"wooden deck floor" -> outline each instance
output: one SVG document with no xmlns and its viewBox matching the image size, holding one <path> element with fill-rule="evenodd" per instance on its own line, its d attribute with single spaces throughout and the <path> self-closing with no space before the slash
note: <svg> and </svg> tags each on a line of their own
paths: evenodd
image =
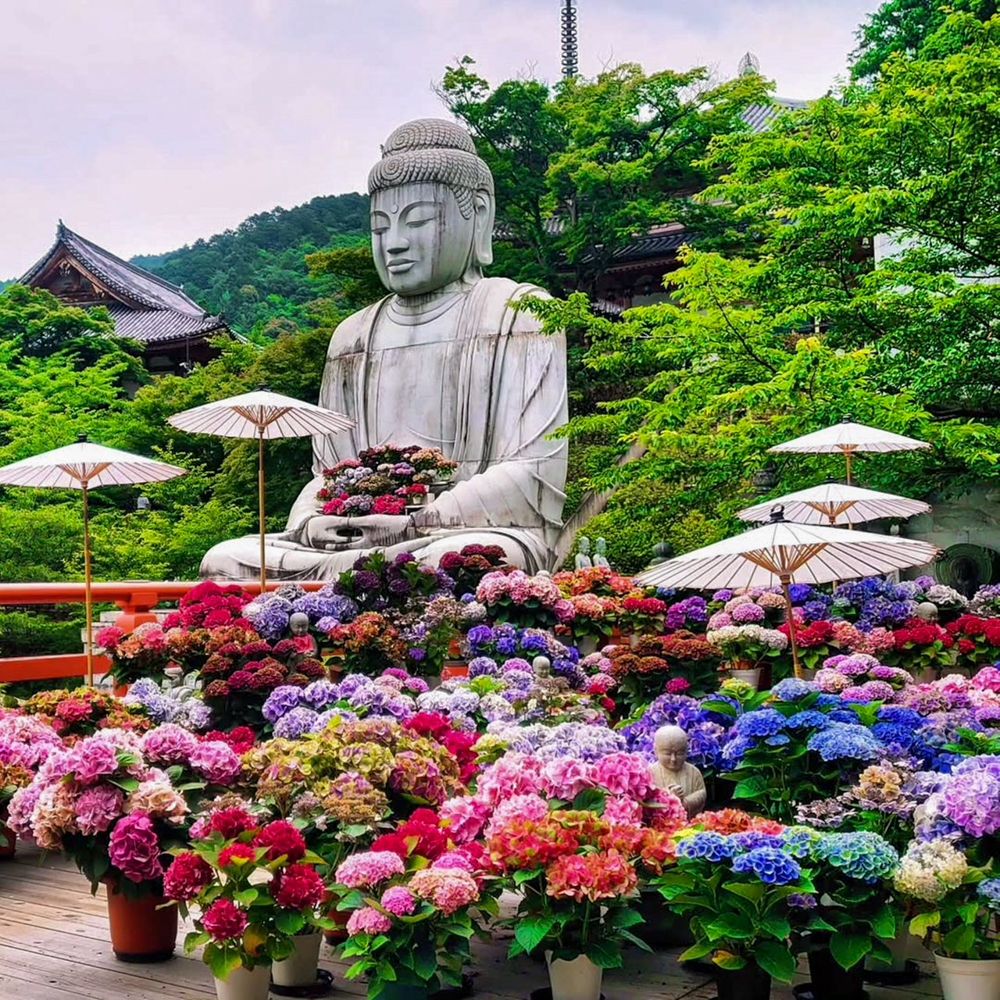
<svg viewBox="0 0 1000 1000">
<path fill-rule="evenodd" d="M 19 847 L 18 857 L 0 865 L 0 1000 L 207 1000 L 216 996 L 208 968 L 197 958 L 179 956 L 170 962 L 152 965 L 132 965 L 115 961 L 110 948 L 104 895 L 92 897 L 83 876 L 61 859 L 49 858 L 41 865 L 39 853 Z M 712 1000 L 716 994 L 710 979 L 679 967 L 675 951 L 648 955 L 629 953 L 625 969 L 607 973 L 604 987 L 608 1000 Z M 503 942 L 478 946 L 475 973 L 476 996 L 482 1000 L 525 1000 L 534 989 L 548 984 L 544 967 L 525 958 L 506 962 Z M 927 975 L 916 985 L 894 989 L 870 987 L 871 1000 L 927 999 L 940 996 L 936 979 Z M 343 980 L 343 964 L 334 960 L 330 947 L 323 945 L 322 964 L 335 975 L 336 997 L 365 996 L 364 984 Z M 772 1000 L 791 1000 L 791 989 L 775 987 Z"/>
</svg>

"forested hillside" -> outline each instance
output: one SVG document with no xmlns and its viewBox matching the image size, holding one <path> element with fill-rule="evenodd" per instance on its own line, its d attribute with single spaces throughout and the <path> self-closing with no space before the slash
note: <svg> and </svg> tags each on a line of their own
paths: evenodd
<svg viewBox="0 0 1000 1000">
<path fill-rule="evenodd" d="M 309 326 L 323 314 L 340 285 L 335 275 L 310 280 L 304 259 L 307 254 L 323 248 L 352 246 L 368 240 L 368 197 L 354 193 L 333 196 L 321 196 L 291 209 L 277 208 L 248 217 L 237 227 L 166 254 L 134 256 L 133 262 L 185 288 L 186 292 L 208 310 L 223 313 L 239 333 L 264 332 L 267 323 L 276 318 L 284 318 Z"/>
</svg>

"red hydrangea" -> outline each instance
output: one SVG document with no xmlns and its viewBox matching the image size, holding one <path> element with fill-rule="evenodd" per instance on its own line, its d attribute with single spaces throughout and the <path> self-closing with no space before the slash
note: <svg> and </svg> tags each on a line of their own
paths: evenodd
<svg viewBox="0 0 1000 1000">
<path fill-rule="evenodd" d="M 251 845 L 244 843 L 239 842 L 223 847 L 218 856 L 218 862 L 220 867 L 228 867 L 236 861 L 240 860 L 252 862 L 256 859 L 256 851 Z"/>
<path fill-rule="evenodd" d="M 256 820 L 242 808 L 234 807 L 218 810 L 212 813 L 205 819 L 200 821 L 192 828 L 191 835 L 195 837 L 207 837 L 216 832 L 220 833 L 227 840 L 235 839 L 241 833 L 254 829 L 257 825 Z"/>
<path fill-rule="evenodd" d="M 255 735 L 249 727 L 243 726 L 238 726 L 228 732 L 213 730 L 200 737 L 205 741 L 216 741 L 225 743 L 236 753 L 241 755 L 253 747 L 255 740 Z"/>
<path fill-rule="evenodd" d="M 175 900 L 188 901 L 192 899 L 211 881 L 213 874 L 211 867 L 200 856 L 193 852 L 184 852 L 176 857 L 164 875 L 164 893 L 166 897 Z"/>
<path fill-rule="evenodd" d="M 210 905 L 205 911 L 202 917 L 202 924 L 206 932 L 216 941 L 223 941 L 241 936 L 247 925 L 246 915 L 238 908 L 232 900 L 225 898 L 220 898 Z"/>
<path fill-rule="evenodd" d="M 298 861 L 306 854 L 306 844 L 299 830 L 291 824 L 283 820 L 276 820 L 263 827 L 256 836 L 254 842 L 257 847 L 268 847 L 267 859 L 275 861 L 284 855 L 291 864 Z"/>
<path fill-rule="evenodd" d="M 307 907 L 315 907 L 323 900 L 325 890 L 323 880 L 310 864 L 294 864 L 280 870 L 270 884 L 270 891 L 279 907 L 301 910 Z"/>
</svg>

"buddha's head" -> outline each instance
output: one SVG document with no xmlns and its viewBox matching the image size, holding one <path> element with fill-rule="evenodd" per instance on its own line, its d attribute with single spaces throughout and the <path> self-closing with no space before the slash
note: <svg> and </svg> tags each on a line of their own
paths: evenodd
<svg viewBox="0 0 1000 1000">
<path fill-rule="evenodd" d="M 654 735 L 654 752 L 657 760 L 662 767 L 669 772 L 681 772 L 687 759 L 689 744 L 688 736 L 683 729 L 675 725 L 669 725 L 658 728 Z"/>
<path fill-rule="evenodd" d="M 461 126 L 444 120 L 420 119 L 396 128 L 383 147 L 383 156 L 370 173 L 372 247 L 375 264 L 384 286 L 402 297 L 425 295 L 463 278 L 473 280 L 481 277 L 481 268 L 492 262 L 492 232 L 495 215 L 494 181 L 486 163 L 477 156 L 471 136 Z"/>
</svg>

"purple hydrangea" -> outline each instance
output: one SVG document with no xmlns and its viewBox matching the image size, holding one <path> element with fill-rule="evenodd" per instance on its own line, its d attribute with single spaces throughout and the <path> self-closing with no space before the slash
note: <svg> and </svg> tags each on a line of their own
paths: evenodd
<svg viewBox="0 0 1000 1000">
<path fill-rule="evenodd" d="M 268 722 L 275 723 L 284 715 L 299 706 L 302 699 L 302 689 L 291 685 L 283 685 L 274 689 L 267 698 L 262 709 L 262 714 Z"/>
<path fill-rule="evenodd" d="M 282 716 L 274 725 L 273 733 L 276 738 L 297 739 L 316 729 L 319 719 L 319 715 L 310 709 L 302 707 L 292 709 Z"/>
</svg>

